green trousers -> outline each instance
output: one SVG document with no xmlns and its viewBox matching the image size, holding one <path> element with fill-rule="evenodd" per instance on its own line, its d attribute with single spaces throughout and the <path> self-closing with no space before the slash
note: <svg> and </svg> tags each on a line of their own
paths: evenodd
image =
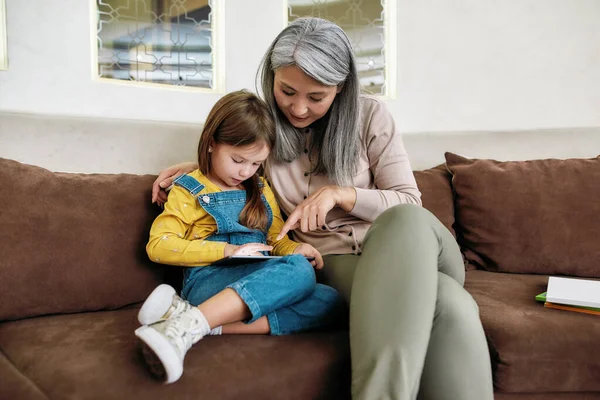
<svg viewBox="0 0 600 400">
<path fill-rule="evenodd" d="M 336 288 L 350 304 L 350 337 L 352 368 L 352 399 L 374 400 L 378 399 L 493 400 L 493 389 L 490 356 L 476 303 L 463 287 L 465 276 L 464 264 L 457 244 L 450 232 L 426 209 L 412 205 L 400 205 L 387 210 L 374 221 L 364 240 L 361 255 L 326 255 L 323 277 L 326 283 Z"/>
</svg>

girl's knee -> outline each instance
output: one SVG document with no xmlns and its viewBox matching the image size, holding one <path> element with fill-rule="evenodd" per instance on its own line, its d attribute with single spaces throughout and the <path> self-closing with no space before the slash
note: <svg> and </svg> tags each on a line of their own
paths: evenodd
<svg viewBox="0 0 600 400">
<path fill-rule="evenodd" d="M 322 316 L 325 326 L 336 326 L 344 324 L 347 324 L 348 318 L 348 310 L 345 302 L 336 289 L 322 284 L 317 284 L 313 296 L 319 301 L 320 305 L 319 307 L 322 312 Z"/>
<path fill-rule="evenodd" d="M 343 299 L 336 289 L 326 285 L 320 284 L 316 284 L 315 291 L 315 296 L 319 298 L 323 303 L 331 305 L 336 306 L 343 303 Z"/>
<path fill-rule="evenodd" d="M 286 262 L 283 268 L 292 268 L 292 274 L 291 278 L 294 283 L 294 286 L 303 291 L 309 293 L 315 289 L 316 281 L 316 275 L 313 267 L 307 259 L 302 255 L 293 255 L 285 257 Z"/>
</svg>

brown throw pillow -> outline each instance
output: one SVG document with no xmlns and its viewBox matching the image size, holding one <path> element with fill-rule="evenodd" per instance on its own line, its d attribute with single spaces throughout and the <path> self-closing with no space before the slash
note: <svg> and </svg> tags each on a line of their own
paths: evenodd
<svg viewBox="0 0 600 400">
<path fill-rule="evenodd" d="M 417 182 L 418 189 L 420 190 L 423 207 L 432 212 L 453 235 L 456 236 L 453 228 L 454 220 L 454 208 L 452 192 L 450 183 L 451 175 L 443 164 L 430 169 L 422 171 L 414 171 L 414 175 Z"/>
<path fill-rule="evenodd" d="M 504 162 L 492 160 L 470 159 L 451 153 L 446 153 L 446 164 L 452 175 L 452 184 L 455 195 L 455 230 L 467 261 L 477 267 L 492 271 L 517 273 L 560 274 L 590 277 L 600 277 L 600 157 L 593 159 L 556 159 Z"/>
<path fill-rule="evenodd" d="M 0 320 L 21 318 L 47 314 L 112 309 L 141 301 L 162 281 L 163 269 L 149 261 L 145 249 L 150 225 L 159 209 L 150 204 L 150 190 L 154 177 L 149 175 L 111 174 L 80 174 L 54 173 L 42 168 L 0 158 L 0 291 L 2 298 L 0 305 Z"/>
</svg>

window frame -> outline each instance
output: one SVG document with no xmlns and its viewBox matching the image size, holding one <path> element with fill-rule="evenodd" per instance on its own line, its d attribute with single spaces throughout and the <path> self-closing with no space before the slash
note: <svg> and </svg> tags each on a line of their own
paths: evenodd
<svg viewBox="0 0 600 400">
<path fill-rule="evenodd" d="M 384 30 L 385 38 L 384 49 L 386 58 L 385 63 L 385 93 L 382 97 L 391 99 L 395 99 L 397 95 L 397 19 L 398 13 L 396 0 L 382 0 L 382 4 L 384 8 Z"/>
<path fill-rule="evenodd" d="M 7 34 L 7 30 L 6 7 L 5 0 L 0 0 L 0 70 L 8 70 L 8 55 Z"/>
</svg>

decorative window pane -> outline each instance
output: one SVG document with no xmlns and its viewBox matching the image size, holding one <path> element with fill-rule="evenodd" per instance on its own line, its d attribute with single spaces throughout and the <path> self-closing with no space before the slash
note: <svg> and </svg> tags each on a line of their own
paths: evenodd
<svg viewBox="0 0 600 400">
<path fill-rule="evenodd" d="M 352 42 L 359 72 L 362 92 L 380 95 L 393 96 L 391 81 L 393 73 L 390 68 L 393 62 L 389 49 L 393 45 L 395 36 L 390 28 L 395 28 L 394 14 L 390 7 L 393 1 L 379 0 L 288 0 L 288 18 L 290 22 L 300 17 L 313 16 L 329 20 L 340 26 L 347 34 Z"/>
<path fill-rule="evenodd" d="M 213 63 L 213 31 L 213 12 L 210 0 L 97 0 L 98 22 L 97 30 L 98 54 L 98 75 L 103 78 L 215 89 L 215 69 Z"/>
</svg>

